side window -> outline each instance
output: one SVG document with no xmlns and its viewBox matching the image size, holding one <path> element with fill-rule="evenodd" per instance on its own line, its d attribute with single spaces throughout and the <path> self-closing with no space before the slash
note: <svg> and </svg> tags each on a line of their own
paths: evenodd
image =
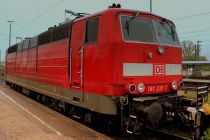
<svg viewBox="0 0 210 140">
<path fill-rule="evenodd" d="M 98 28 L 99 22 L 98 18 L 96 18 L 94 19 L 88 20 L 86 23 L 86 30 L 85 39 L 85 43 L 96 43 L 98 38 Z"/>
<path fill-rule="evenodd" d="M 21 42 L 18 44 L 17 51 L 22 51 L 23 42 Z"/>
<path fill-rule="evenodd" d="M 36 36 L 30 39 L 30 43 L 29 48 L 32 48 L 37 47 L 38 41 L 38 37 Z"/>
<path fill-rule="evenodd" d="M 23 50 L 28 49 L 29 43 L 29 39 L 27 39 L 23 41 Z"/>
</svg>

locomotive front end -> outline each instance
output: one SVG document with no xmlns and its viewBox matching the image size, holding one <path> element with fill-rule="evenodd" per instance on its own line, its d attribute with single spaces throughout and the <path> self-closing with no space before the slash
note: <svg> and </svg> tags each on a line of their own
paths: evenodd
<svg viewBox="0 0 210 140">
<path fill-rule="evenodd" d="M 159 17 L 150 15 L 149 17 L 146 13 L 134 12 L 133 16 L 127 15 L 120 15 L 120 22 L 122 38 L 120 55 L 121 57 L 122 79 L 127 85 L 128 93 L 132 94 L 141 95 L 161 94 L 166 93 L 175 92 L 183 86 L 182 79 L 182 70 L 181 72 L 182 64 L 182 51 L 175 28 L 174 24 L 170 21 L 164 18 Z"/>
<path fill-rule="evenodd" d="M 119 71 L 118 75 L 119 79 L 119 83 L 123 83 L 125 85 L 124 96 L 120 96 L 121 112 L 121 116 L 125 116 L 124 121 L 128 133 L 133 133 L 138 128 L 146 122 L 148 122 L 152 127 L 156 128 L 163 117 L 165 112 L 169 108 L 173 108 L 177 104 L 175 99 L 177 91 L 183 87 L 182 76 L 182 50 L 176 31 L 175 26 L 172 21 L 166 19 L 152 14 L 138 11 L 133 12 L 129 11 L 130 12 L 119 13 L 119 20 L 121 37 L 119 37 L 117 61 L 119 64 Z"/>
</svg>

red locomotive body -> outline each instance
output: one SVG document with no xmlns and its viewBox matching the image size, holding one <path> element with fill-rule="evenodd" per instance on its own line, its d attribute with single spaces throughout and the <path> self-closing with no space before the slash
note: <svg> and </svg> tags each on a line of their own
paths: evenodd
<svg viewBox="0 0 210 140">
<path fill-rule="evenodd" d="M 38 92 L 37 96 L 43 97 L 39 100 L 45 100 L 50 97 L 52 103 L 59 108 L 64 108 L 64 110 L 71 110 L 70 108 L 74 106 L 73 114 L 78 116 L 78 111 L 76 107 L 94 112 L 130 118 L 128 117 L 132 114 L 137 114 L 142 111 L 140 108 L 146 105 L 151 110 L 155 109 L 160 111 L 156 114 L 160 116 L 152 120 L 152 123 L 158 122 L 162 116 L 162 108 L 158 102 L 159 98 L 168 95 L 172 95 L 183 86 L 182 81 L 181 69 L 182 59 L 182 50 L 176 33 L 174 24 L 169 20 L 159 16 L 146 12 L 116 8 L 110 8 L 104 11 L 72 20 L 58 26 L 49 28 L 47 31 L 8 48 L 6 66 L 6 80 L 7 84 L 14 86 L 26 93 L 30 91 Z"/>
</svg>

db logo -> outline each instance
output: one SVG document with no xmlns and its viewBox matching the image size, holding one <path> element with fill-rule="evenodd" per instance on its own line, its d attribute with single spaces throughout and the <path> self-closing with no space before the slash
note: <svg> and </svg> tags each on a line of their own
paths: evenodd
<svg viewBox="0 0 210 140">
<path fill-rule="evenodd" d="M 165 73 L 165 65 L 154 65 L 154 75 L 164 75 Z"/>
</svg>

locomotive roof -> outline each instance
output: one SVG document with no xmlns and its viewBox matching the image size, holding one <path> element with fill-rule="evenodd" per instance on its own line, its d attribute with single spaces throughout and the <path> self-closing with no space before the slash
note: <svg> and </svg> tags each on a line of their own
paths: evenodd
<svg viewBox="0 0 210 140">
<path fill-rule="evenodd" d="M 109 14 L 115 15 L 121 13 L 134 13 L 138 12 L 143 15 L 147 15 L 156 17 L 161 19 L 165 19 L 171 22 L 172 23 L 173 23 L 172 21 L 163 17 L 156 15 L 152 13 L 143 11 L 135 10 L 128 9 L 116 8 L 109 8 L 107 9 L 102 11 L 89 15 L 79 18 L 77 18 L 74 20 L 67 21 L 63 23 L 61 23 L 57 26 L 49 27 L 48 30 L 46 30 L 37 35 L 30 38 L 28 39 L 37 38 L 42 35 L 48 32 L 59 28 L 63 26 L 70 25 L 71 25 L 72 22 L 75 22 L 88 19 L 96 16 L 105 15 L 111 15 Z M 12 46 L 16 45 L 17 44 L 19 45 L 24 42 L 23 41 L 19 43 L 17 43 L 13 45 Z M 11 47 L 10 45 L 9 47 Z"/>
<path fill-rule="evenodd" d="M 119 13 L 134 13 L 138 12 L 143 15 L 148 15 L 156 17 L 161 19 L 165 19 L 173 23 L 172 21 L 164 17 L 148 12 L 144 11 L 136 10 L 127 9 L 117 8 L 108 8 L 108 9 L 92 14 L 91 14 L 87 16 L 85 16 L 81 18 L 76 19 L 75 22 L 87 19 L 93 17 L 101 15 L 111 14 L 115 15 Z"/>
<path fill-rule="evenodd" d="M 37 35 L 33 36 L 29 38 L 26 38 L 22 41 L 18 43 L 14 44 L 10 46 L 9 45 L 9 49 L 11 47 L 17 46 L 15 45 L 20 46 L 22 46 L 23 42 L 29 40 L 38 40 L 39 36 L 40 36 L 47 33 L 57 29 L 61 28 L 65 26 L 71 25 L 72 21 L 67 21 L 63 23 L 60 23 L 57 27 L 56 25 L 52 27 L 49 27 L 48 30 L 46 30 L 42 32 Z"/>
</svg>

